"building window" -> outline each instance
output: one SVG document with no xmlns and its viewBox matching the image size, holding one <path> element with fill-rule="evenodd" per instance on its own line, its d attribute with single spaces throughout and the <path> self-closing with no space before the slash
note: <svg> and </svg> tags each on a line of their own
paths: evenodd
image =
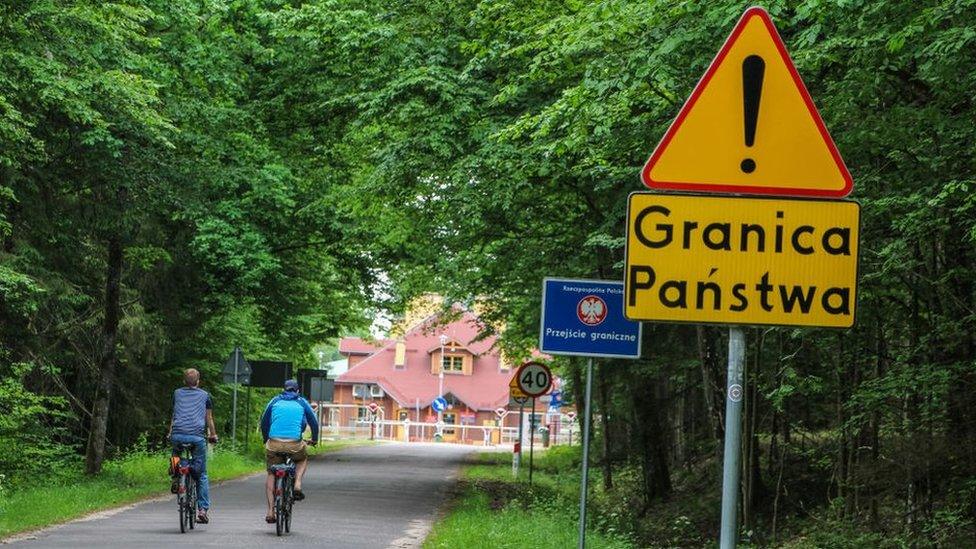
<svg viewBox="0 0 976 549">
<path fill-rule="evenodd" d="M 354 384 L 353 387 L 353 397 L 362 399 L 367 397 L 368 393 L 368 386 L 364 384 Z"/>
<path fill-rule="evenodd" d="M 357 422 L 369 422 L 371 419 L 371 415 L 369 409 L 365 407 L 359 407 L 357 410 Z"/>
<path fill-rule="evenodd" d="M 447 427 L 447 425 L 455 425 L 457 422 L 457 414 L 450 412 L 445 412 L 443 415 L 443 419 L 445 426 L 442 432 L 446 435 L 452 435 L 456 432 L 454 428 Z"/>
<path fill-rule="evenodd" d="M 463 372 L 463 356 L 445 355 L 442 359 L 442 367 L 444 372 L 448 373 L 455 372 L 459 373 Z"/>
</svg>

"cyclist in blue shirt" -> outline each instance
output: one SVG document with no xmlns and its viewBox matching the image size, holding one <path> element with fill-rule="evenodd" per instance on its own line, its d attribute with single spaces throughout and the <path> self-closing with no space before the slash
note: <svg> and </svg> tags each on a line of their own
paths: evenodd
<svg viewBox="0 0 976 549">
<path fill-rule="evenodd" d="M 213 418 L 213 403 L 210 394 L 199 387 L 200 373 L 192 368 L 184 371 L 184 386 L 175 390 L 173 412 L 169 433 L 169 437 L 173 446 L 173 456 L 179 456 L 179 444 L 193 444 L 193 460 L 190 467 L 198 477 L 198 511 L 197 522 L 204 524 L 209 523 L 208 510 L 210 506 L 209 493 L 209 484 L 206 467 L 207 441 L 204 437 L 209 429 L 209 442 L 217 443 L 217 435 Z M 174 475 L 171 491 L 176 494 L 178 478 Z"/>
<path fill-rule="evenodd" d="M 302 479 L 307 467 L 307 451 L 302 436 L 307 426 L 311 426 L 311 439 L 310 444 L 314 445 L 318 439 L 319 427 L 315 414 L 308 402 L 299 395 L 299 384 L 295 379 L 289 379 L 284 384 L 284 391 L 269 402 L 261 418 L 261 430 L 265 444 L 268 473 L 266 481 L 266 492 L 268 505 L 267 522 L 274 523 L 276 519 L 274 513 L 274 477 L 271 466 L 285 462 L 283 458 L 276 454 L 283 453 L 290 454 L 292 460 L 296 465 L 296 473 L 293 497 L 297 501 L 303 500 L 305 496 L 302 491 Z"/>
</svg>

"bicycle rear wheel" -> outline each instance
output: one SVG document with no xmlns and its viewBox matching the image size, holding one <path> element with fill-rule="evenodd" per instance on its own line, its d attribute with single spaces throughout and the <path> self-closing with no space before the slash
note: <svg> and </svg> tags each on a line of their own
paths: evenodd
<svg viewBox="0 0 976 549">
<path fill-rule="evenodd" d="M 187 505 L 188 523 L 191 530 L 195 528 L 197 505 L 197 487 L 195 479 L 188 475 L 187 480 L 188 485 L 187 494 Z"/>
<path fill-rule="evenodd" d="M 279 537 L 283 534 L 285 519 L 285 515 L 286 511 L 284 501 L 285 503 L 285 496 L 283 488 L 283 481 L 281 478 L 277 478 L 275 482 L 275 495 L 276 532 Z"/>
<path fill-rule="evenodd" d="M 181 533 L 185 533 L 188 527 L 186 510 L 187 504 L 187 495 L 185 491 L 181 491 L 178 495 L 178 507 L 180 527 Z M 185 478 L 181 478 L 179 485 L 181 488 L 185 486 Z"/>
<path fill-rule="evenodd" d="M 294 478 L 289 478 L 289 480 L 284 500 L 285 514 L 285 532 L 290 533 L 292 515 L 293 497 Z"/>
</svg>

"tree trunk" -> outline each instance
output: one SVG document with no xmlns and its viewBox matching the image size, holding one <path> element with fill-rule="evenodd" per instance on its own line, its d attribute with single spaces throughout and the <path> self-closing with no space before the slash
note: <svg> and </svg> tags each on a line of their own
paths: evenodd
<svg viewBox="0 0 976 549">
<path fill-rule="evenodd" d="M 105 455 L 106 436 L 111 393 L 117 364 L 117 337 L 120 318 L 120 288 L 123 263 L 123 253 L 120 233 L 109 237 L 105 301 L 105 311 L 96 395 L 92 412 L 91 425 L 86 453 L 86 473 L 90 475 L 99 474 Z"/>
<path fill-rule="evenodd" d="M 669 463 L 669 447 L 667 433 L 661 420 L 660 403 L 666 401 L 659 393 L 664 384 L 659 381 L 636 373 L 633 377 L 630 393 L 634 412 L 634 426 L 639 447 L 645 506 L 645 510 L 654 499 L 666 500 L 672 492 Z"/>
<path fill-rule="evenodd" d="M 707 417 L 717 450 L 717 456 L 721 454 L 724 436 L 723 416 L 724 392 L 717 381 L 721 372 L 720 357 L 717 351 L 718 343 L 718 334 L 715 329 L 702 326 L 696 326 L 699 359 L 702 376 L 702 387 Z"/>
<path fill-rule="evenodd" d="M 577 420 L 580 434 L 583 431 L 585 418 L 585 392 L 584 385 L 585 381 L 582 374 L 582 368 L 578 367 L 578 363 L 572 361 L 568 369 L 572 384 L 573 404 L 574 402 L 577 412 Z M 582 443 L 582 437 L 579 442 Z M 590 424 L 592 427 L 592 420 Z"/>
<path fill-rule="evenodd" d="M 757 343 L 755 347 L 755 360 L 750 368 L 748 360 L 745 364 L 744 378 L 746 383 L 743 407 L 744 417 L 741 443 L 743 448 L 742 479 L 743 498 L 742 503 L 742 523 L 747 530 L 754 530 L 756 525 L 755 510 L 766 497 L 767 490 L 762 481 L 760 467 L 760 453 L 757 424 L 760 392 L 758 388 L 759 384 L 766 331 L 757 331 Z"/>
<path fill-rule="evenodd" d="M 881 421 L 881 416 L 876 406 L 870 415 L 869 432 L 871 451 L 870 455 L 871 467 L 871 484 L 869 492 L 869 515 L 872 528 L 880 529 L 880 521 L 878 501 L 878 482 L 874 478 L 879 467 L 880 445 L 879 433 Z M 884 370 L 884 361 L 887 354 L 887 348 L 885 338 L 884 325 L 880 316 L 877 321 L 876 359 L 875 363 L 874 380 L 880 380 Z"/>
</svg>

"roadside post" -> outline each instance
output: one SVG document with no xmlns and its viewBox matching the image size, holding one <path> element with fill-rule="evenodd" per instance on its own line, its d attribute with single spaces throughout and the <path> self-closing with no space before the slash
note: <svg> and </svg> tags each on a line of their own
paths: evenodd
<svg viewBox="0 0 976 549">
<path fill-rule="evenodd" d="M 246 424 L 245 431 L 245 448 L 247 448 L 249 444 L 249 435 L 252 429 L 250 422 L 250 415 L 251 393 L 251 387 L 248 383 L 247 390 L 245 408 L 245 420 Z"/>
<path fill-rule="evenodd" d="M 515 445 L 512 449 L 512 476 L 518 479 L 518 471 L 519 467 L 522 463 L 522 424 L 523 412 L 525 408 L 525 404 L 519 404 L 519 439 L 515 441 Z"/>
<path fill-rule="evenodd" d="M 371 426 L 370 427 L 370 440 L 375 440 L 376 421 L 376 417 L 379 406 L 376 402 L 369 402 L 368 406 L 370 413 Z"/>
<path fill-rule="evenodd" d="M 513 475 L 517 478 L 522 455 L 522 451 L 524 412 L 524 405 L 527 401 L 529 397 L 520 388 L 517 380 L 518 376 L 517 371 L 510 381 L 509 385 L 510 391 L 510 406 L 513 402 L 519 406 L 518 435 L 518 439 L 515 443 L 513 450 Z"/>
<path fill-rule="evenodd" d="M 594 357 L 636 359 L 641 357 L 641 324 L 627 319 L 624 314 L 624 284 L 620 282 L 579 279 L 546 278 L 543 283 L 539 350 L 545 354 L 587 357 L 586 380 L 584 403 L 579 526 L 578 545 L 579 549 L 585 548 L 586 508 L 588 489 L 589 455 L 589 436 L 591 420 L 591 405 L 593 361 Z"/>
<path fill-rule="evenodd" d="M 237 414 L 237 400 L 238 386 L 242 383 L 250 387 L 251 367 L 245 358 L 240 346 L 234 348 L 231 354 L 228 358 L 222 370 L 222 382 L 233 384 L 231 432 L 231 438 L 235 447 L 237 441 L 236 436 Z"/>
<path fill-rule="evenodd" d="M 850 328 L 855 324 L 860 220 L 859 204 L 844 200 L 854 183 L 768 13 L 760 7 L 747 8 L 641 171 L 642 182 L 650 189 L 672 191 L 668 194 L 632 193 L 628 202 L 625 261 L 626 316 L 631 320 L 729 325 L 729 335 L 720 548 L 736 548 L 742 402 L 744 395 L 745 325 Z"/>
<path fill-rule="evenodd" d="M 528 478 L 530 487 L 533 481 L 533 464 L 534 442 L 534 437 L 536 429 L 536 424 L 535 409 L 536 399 L 534 396 L 531 400 L 530 429 L 530 445 L 529 468 L 529 476 Z"/>
<path fill-rule="evenodd" d="M 575 412 L 570 411 L 566 414 L 567 418 L 570 423 L 568 430 L 568 445 L 572 447 L 572 424 L 577 416 Z M 588 362 L 587 375 L 588 380 L 589 378 L 589 373 L 592 368 L 592 359 L 589 359 Z"/>
<path fill-rule="evenodd" d="M 553 380 L 552 374 L 548 366 L 535 362 L 526 362 L 520 366 L 514 377 L 518 387 L 526 396 L 531 397 L 532 401 L 530 420 L 530 449 L 529 472 L 529 483 L 532 484 L 533 466 L 534 435 L 536 430 L 535 406 L 537 397 L 547 393 L 551 389 Z"/>
</svg>

